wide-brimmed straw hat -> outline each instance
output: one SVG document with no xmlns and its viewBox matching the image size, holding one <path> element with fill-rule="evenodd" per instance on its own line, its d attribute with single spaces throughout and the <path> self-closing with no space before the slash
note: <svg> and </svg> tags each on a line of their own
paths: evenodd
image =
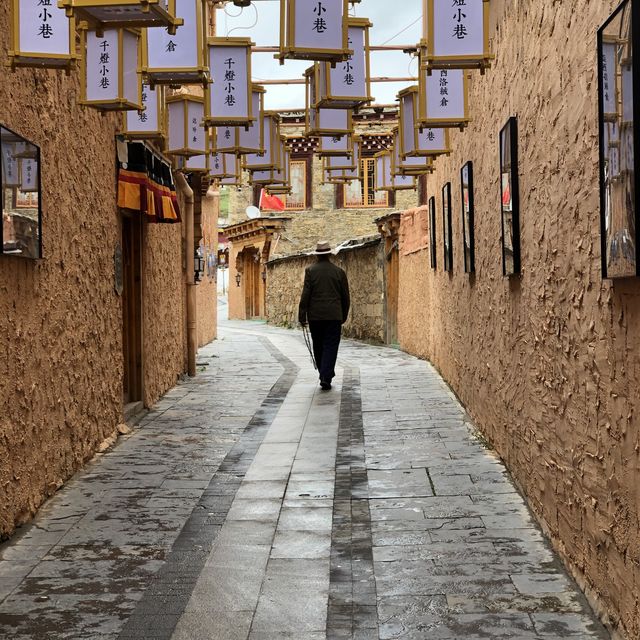
<svg viewBox="0 0 640 640">
<path fill-rule="evenodd" d="M 333 253 L 329 242 L 327 241 L 319 241 L 313 254 L 316 255 L 327 255 Z"/>
</svg>

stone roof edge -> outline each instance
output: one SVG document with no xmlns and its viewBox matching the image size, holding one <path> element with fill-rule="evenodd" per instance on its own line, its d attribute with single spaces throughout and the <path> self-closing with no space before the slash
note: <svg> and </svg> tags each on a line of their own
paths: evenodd
<svg viewBox="0 0 640 640">
<path fill-rule="evenodd" d="M 382 238 L 378 235 L 372 235 L 353 239 L 346 241 L 337 246 L 336 249 L 337 253 L 331 254 L 335 256 L 348 251 L 352 251 L 380 244 Z M 314 255 L 312 250 L 307 251 L 271 259 L 267 263 L 267 265 L 272 265 L 279 263 L 297 259 L 306 258 Z"/>
</svg>

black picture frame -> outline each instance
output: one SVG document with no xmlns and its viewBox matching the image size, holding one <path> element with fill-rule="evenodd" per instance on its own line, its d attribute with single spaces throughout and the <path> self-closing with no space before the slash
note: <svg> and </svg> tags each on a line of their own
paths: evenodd
<svg viewBox="0 0 640 640">
<path fill-rule="evenodd" d="M 512 276 L 519 275 L 521 271 L 520 224 L 520 207 L 518 153 L 518 123 L 516 117 L 510 117 L 500 132 L 499 140 L 500 152 L 500 202 L 502 237 L 502 259 L 504 276 Z"/>
<path fill-rule="evenodd" d="M 640 136 L 634 136 L 634 121 L 640 122 L 640 65 L 633 65 L 633 53 L 634 39 L 640 35 L 640 1 L 624 0 L 599 29 L 597 35 L 598 79 L 599 159 L 601 256 L 602 279 L 615 279 L 640 276 L 640 257 L 637 252 L 640 245 L 640 227 L 639 172 L 635 170 L 635 158 L 640 156 Z"/>
<path fill-rule="evenodd" d="M 452 191 L 450 182 L 447 182 L 442 189 L 442 207 L 443 229 L 443 248 L 444 262 L 443 260 L 444 271 L 451 273 L 453 270 L 453 255 L 452 232 L 452 216 L 451 195 Z"/>
<path fill-rule="evenodd" d="M 435 197 L 431 196 L 429 199 L 428 208 L 429 206 L 429 224 L 430 246 L 430 263 L 433 270 L 437 269 L 436 239 L 436 206 Z"/>
<path fill-rule="evenodd" d="M 462 244 L 464 263 L 464 272 L 470 274 L 475 272 L 475 240 L 474 217 L 474 198 L 473 175 L 473 161 L 468 161 L 460 169 L 462 230 L 463 244 Z"/>
<path fill-rule="evenodd" d="M 0 173 L 0 209 L 2 213 L 0 228 L 0 255 L 37 260 L 42 258 L 42 236 L 41 159 L 40 147 L 4 125 L 0 125 L 0 162 L 2 166 Z"/>
</svg>

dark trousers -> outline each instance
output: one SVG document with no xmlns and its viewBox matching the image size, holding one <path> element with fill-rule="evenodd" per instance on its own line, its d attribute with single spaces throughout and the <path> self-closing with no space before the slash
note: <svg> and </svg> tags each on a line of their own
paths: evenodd
<svg viewBox="0 0 640 640">
<path fill-rule="evenodd" d="M 341 321 L 310 321 L 309 326 L 313 344 L 313 350 L 321 381 L 331 382 L 335 374 L 335 365 L 341 337 Z"/>
</svg>

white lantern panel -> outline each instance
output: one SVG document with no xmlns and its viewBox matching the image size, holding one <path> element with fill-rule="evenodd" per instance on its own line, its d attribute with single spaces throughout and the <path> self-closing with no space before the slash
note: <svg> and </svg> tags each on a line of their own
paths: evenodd
<svg viewBox="0 0 640 640">
<path fill-rule="evenodd" d="M 345 109 L 328 109 L 323 108 L 316 110 L 318 111 L 319 129 L 324 130 L 349 131 L 349 111 Z"/>
<path fill-rule="evenodd" d="M 246 163 L 247 167 L 254 166 L 268 165 L 272 163 L 273 122 L 271 117 L 265 116 L 261 119 L 263 120 L 264 138 L 264 153 L 247 154 L 246 158 Z"/>
<path fill-rule="evenodd" d="M 604 103 L 604 112 L 605 118 L 613 118 L 617 117 L 616 90 L 616 57 L 617 45 L 613 43 L 603 43 L 602 64 L 602 80 Z"/>
<path fill-rule="evenodd" d="M 123 31 L 123 58 L 124 80 L 124 96 L 128 102 L 138 104 L 140 97 L 140 77 L 137 71 L 138 67 L 138 36 L 129 31 Z"/>
<path fill-rule="evenodd" d="M 118 83 L 119 60 L 118 32 L 115 28 L 103 31 L 103 37 L 98 38 L 95 31 L 87 31 L 87 38 L 86 65 L 87 73 L 86 83 L 87 89 L 87 101 L 108 101 L 118 99 Z M 137 69 L 137 59 L 133 69 Z"/>
<path fill-rule="evenodd" d="M 249 84 L 247 64 L 247 47 L 237 47 L 209 45 L 210 67 L 213 82 L 209 89 L 210 109 L 209 113 L 215 118 L 249 119 L 249 103 L 248 88 Z"/>
<path fill-rule="evenodd" d="M 252 115 L 256 118 L 248 128 L 243 127 L 239 127 L 239 145 L 241 148 L 254 149 L 260 149 L 262 145 L 262 135 L 263 119 L 260 110 L 260 92 L 252 92 Z"/>
<path fill-rule="evenodd" d="M 207 154 L 201 154 L 203 155 L 198 155 L 185 158 L 184 165 L 184 169 L 199 170 L 208 170 L 207 164 L 208 156 Z"/>
<path fill-rule="evenodd" d="M 400 102 L 401 116 L 401 122 L 402 124 L 400 134 L 402 138 L 404 154 L 415 152 L 415 138 L 414 105 L 414 94 L 407 94 L 402 97 Z"/>
<path fill-rule="evenodd" d="M 38 191 L 38 164 L 36 160 L 25 158 L 21 160 L 21 180 L 20 189 L 25 192 L 33 192 Z"/>
<path fill-rule="evenodd" d="M 365 29 L 361 27 L 350 27 L 348 31 L 349 41 L 349 48 L 355 52 L 345 61 L 336 64 L 335 68 L 330 70 L 331 92 L 333 96 L 348 97 L 363 97 L 367 95 L 366 74 L 365 37 Z"/>
<path fill-rule="evenodd" d="M 215 150 L 218 152 L 231 152 L 235 149 L 236 135 L 236 127 L 230 126 L 213 127 L 213 134 L 215 137 Z"/>
<path fill-rule="evenodd" d="M 145 108 L 144 111 L 137 111 L 131 110 L 126 112 L 127 132 L 155 132 L 159 131 L 159 121 L 157 89 L 152 89 L 147 85 L 142 85 L 142 104 Z"/>
<path fill-rule="evenodd" d="M 341 50 L 343 46 L 343 0 L 296 0 L 295 4 L 294 41 L 293 46 L 300 49 L 331 50 Z"/>
<path fill-rule="evenodd" d="M 189 102 L 187 111 L 188 115 L 188 131 L 189 139 L 186 146 L 190 149 L 201 151 L 203 154 L 207 152 L 206 145 L 206 133 L 205 129 L 201 124 L 204 117 L 204 104 L 196 102 Z"/>
<path fill-rule="evenodd" d="M 167 105 L 168 111 L 169 149 L 180 149 L 186 147 L 185 134 L 184 111 L 184 105 L 180 102 L 172 102 Z"/>
<path fill-rule="evenodd" d="M 376 188 L 379 189 L 386 186 L 385 181 L 385 156 L 380 156 L 375 159 L 375 180 Z"/>
<path fill-rule="evenodd" d="M 405 187 L 414 185 L 414 180 L 413 176 L 401 175 L 394 176 L 392 186 L 395 187 Z"/>
<path fill-rule="evenodd" d="M 433 52 L 436 57 L 463 56 L 484 56 L 484 0 L 465 0 L 462 4 L 451 0 L 433 0 L 434 5 L 433 20 Z"/>
<path fill-rule="evenodd" d="M 329 171 L 339 170 L 351 168 L 357 165 L 356 159 L 340 157 L 340 156 L 327 157 L 325 166 L 328 172 Z"/>
<path fill-rule="evenodd" d="M 58 8 L 57 2 L 52 0 L 50 5 L 46 6 L 42 0 L 19 0 L 18 10 L 19 14 L 19 28 L 20 48 L 21 52 L 29 52 L 47 54 L 69 55 L 70 33 L 69 35 L 70 25 L 69 19 L 66 15 L 65 9 Z"/>
<path fill-rule="evenodd" d="M 448 70 L 436 70 L 430 76 L 426 74 L 426 119 L 443 120 L 464 120 L 466 116 L 465 111 L 465 96 L 464 77 L 465 71 L 461 69 L 450 69 Z"/>
<path fill-rule="evenodd" d="M 151 28 L 147 29 L 148 54 L 148 66 L 151 70 L 156 69 L 171 69 L 192 68 L 199 67 L 198 44 L 201 40 L 198 36 L 197 4 L 202 0 L 176 0 L 176 15 L 183 19 L 185 23 L 176 30 L 175 35 L 170 35 L 167 28 Z"/>
<path fill-rule="evenodd" d="M 2 145 L 2 183 L 4 187 L 11 186 L 20 186 L 19 161 L 15 156 L 16 154 L 24 151 L 26 147 L 24 143 L 19 143 L 15 145 L 5 144 Z"/>
<path fill-rule="evenodd" d="M 340 136 L 321 136 L 320 149 L 324 152 L 338 153 L 342 152 L 346 155 L 350 155 L 351 151 L 349 143 L 349 134 L 345 134 Z"/>
<path fill-rule="evenodd" d="M 418 131 L 418 151 L 444 151 L 446 148 L 446 130 L 443 128 L 426 128 Z"/>
<path fill-rule="evenodd" d="M 634 119 L 633 116 L 633 68 L 631 64 L 624 64 L 622 67 L 622 82 L 622 122 L 625 124 L 633 124 Z"/>
</svg>

